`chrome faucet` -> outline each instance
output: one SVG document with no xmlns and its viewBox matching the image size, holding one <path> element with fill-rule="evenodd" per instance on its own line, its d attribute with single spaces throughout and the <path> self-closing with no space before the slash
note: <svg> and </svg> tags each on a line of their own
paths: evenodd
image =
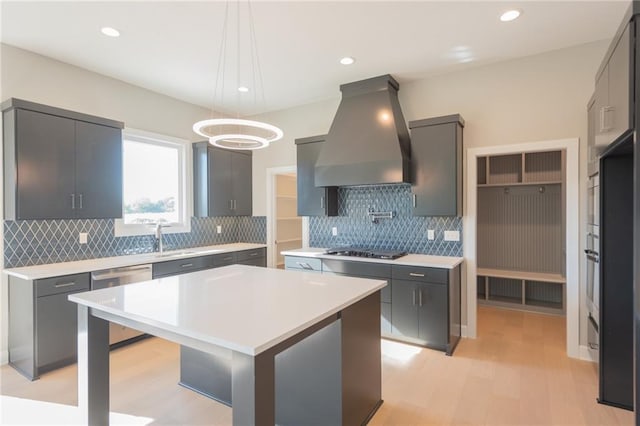
<svg viewBox="0 0 640 426">
<path fill-rule="evenodd" d="M 162 229 L 163 225 L 159 223 L 156 226 L 155 234 L 157 247 L 158 249 L 159 255 L 163 256 L 163 248 L 162 233 Z"/>
</svg>

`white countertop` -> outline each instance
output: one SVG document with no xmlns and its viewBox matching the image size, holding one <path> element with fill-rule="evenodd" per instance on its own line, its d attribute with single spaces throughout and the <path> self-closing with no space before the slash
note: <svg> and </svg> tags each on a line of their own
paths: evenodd
<svg viewBox="0 0 640 426">
<path fill-rule="evenodd" d="M 256 355 L 386 286 L 386 281 L 289 271 L 241 265 L 232 265 L 224 267 L 190 273 L 138 283 L 70 295 L 69 300 L 118 317 L 247 354 Z"/>
<path fill-rule="evenodd" d="M 113 268 L 168 261 L 200 256 L 253 249 L 267 247 L 263 244 L 241 243 L 226 244 L 201 247 L 196 247 L 164 252 L 164 256 L 160 256 L 156 253 L 150 253 L 90 259 L 86 260 L 49 264 L 45 264 L 7 269 L 2 271 L 9 275 L 28 280 L 32 280 L 67 275 Z"/>
<path fill-rule="evenodd" d="M 384 259 L 378 259 L 348 256 L 343 256 L 329 255 L 325 254 L 327 248 L 302 248 L 292 250 L 282 251 L 281 254 L 287 256 L 292 256 L 311 257 L 327 259 L 343 260 L 381 263 L 397 265 L 402 265 L 426 267 L 450 269 L 454 268 L 463 262 L 464 258 L 460 257 L 427 255 L 419 254 L 409 254 L 394 260 Z"/>
</svg>

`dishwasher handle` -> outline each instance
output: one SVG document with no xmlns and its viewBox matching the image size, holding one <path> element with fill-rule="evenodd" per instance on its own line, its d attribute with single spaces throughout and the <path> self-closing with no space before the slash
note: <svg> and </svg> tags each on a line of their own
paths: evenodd
<svg viewBox="0 0 640 426">
<path fill-rule="evenodd" d="M 91 280 L 94 281 L 109 279 L 118 278 L 145 272 L 152 273 L 152 265 L 140 265 L 131 267 L 117 268 L 108 270 L 98 271 L 92 272 L 91 276 Z"/>
</svg>

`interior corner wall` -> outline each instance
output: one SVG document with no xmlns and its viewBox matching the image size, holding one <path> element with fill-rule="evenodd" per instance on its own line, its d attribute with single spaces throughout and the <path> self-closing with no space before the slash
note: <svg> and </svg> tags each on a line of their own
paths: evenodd
<svg viewBox="0 0 640 426">
<path fill-rule="evenodd" d="M 587 122 L 586 105 L 594 90 L 596 73 L 610 42 L 600 41 L 523 58 L 495 63 L 446 74 L 433 76 L 409 83 L 400 82 L 399 98 L 406 121 L 458 113 L 465 119 L 464 138 L 465 149 L 476 147 L 491 146 L 579 137 L 582 148 L 580 152 L 580 229 L 584 229 L 586 222 L 586 152 Z M 327 133 L 339 102 L 339 92 L 336 86 L 336 99 L 262 115 L 256 117 L 281 127 L 285 133 L 285 139 L 254 155 L 253 177 L 254 191 L 254 215 L 266 215 L 264 183 L 268 167 L 295 165 L 295 138 Z M 584 286 L 585 263 L 581 258 L 580 322 L 581 344 L 586 342 L 586 306 Z M 466 297 L 463 301 L 463 321 L 466 325 Z M 584 233 L 581 233 L 580 248 L 585 248 Z"/>
</svg>

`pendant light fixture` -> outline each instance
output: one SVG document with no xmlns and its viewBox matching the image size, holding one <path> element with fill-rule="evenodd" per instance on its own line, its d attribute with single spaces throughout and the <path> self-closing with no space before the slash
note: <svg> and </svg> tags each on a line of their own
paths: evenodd
<svg viewBox="0 0 640 426">
<path fill-rule="evenodd" d="M 229 100 L 226 96 L 225 88 L 236 88 L 235 92 L 237 109 L 239 112 L 242 96 L 246 97 L 248 92 L 253 92 L 253 105 L 258 106 L 258 93 L 260 93 L 263 106 L 266 106 L 253 20 L 251 5 L 249 1 L 246 2 L 248 19 L 248 55 L 250 64 L 252 88 L 246 86 L 247 81 L 240 81 L 241 69 L 241 6 L 239 0 L 236 3 L 236 71 L 235 84 L 231 85 L 228 70 L 227 54 L 229 49 L 228 27 L 230 11 L 229 2 L 226 3 L 220 48 L 214 87 L 213 99 L 212 118 L 200 121 L 193 125 L 194 132 L 208 139 L 212 145 L 228 149 L 251 150 L 264 148 L 283 137 L 283 133 L 280 128 L 264 122 L 242 119 L 237 112 L 236 118 L 224 117 L 215 118 L 217 101 L 222 106 Z"/>
</svg>

